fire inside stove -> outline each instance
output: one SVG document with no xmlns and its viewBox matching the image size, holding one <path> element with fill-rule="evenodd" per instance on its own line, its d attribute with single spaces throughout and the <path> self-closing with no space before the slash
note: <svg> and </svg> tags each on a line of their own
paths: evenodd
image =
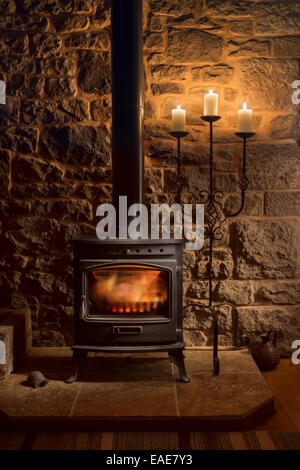
<svg viewBox="0 0 300 470">
<path fill-rule="evenodd" d="M 160 269 L 143 266 L 119 265 L 99 268 L 88 272 L 89 299 L 91 303 L 90 314 L 127 315 L 146 315 L 153 314 L 157 315 L 168 316 L 168 285 L 169 281 L 168 272 Z"/>
</svg>

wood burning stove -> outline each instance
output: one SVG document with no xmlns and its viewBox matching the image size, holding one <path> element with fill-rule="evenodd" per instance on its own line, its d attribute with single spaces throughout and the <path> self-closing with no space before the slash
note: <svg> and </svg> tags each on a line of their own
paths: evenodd
<svg viewBox="0 0 300 470">
<path fill-rule="evenodd" d="M 101 241 L 96 237 L 83 237 L 74 241 L 74 262 L 75 284 L 74 320 L 75 324 L 72 372 L 66 382 L 70 383 L 76 380 L 79 367 L 88 351 L 109 352 L 140 352 L 167 351 L 173 363 L 177 365 L 182 382 L 189 382 L 184 366 L 182 320 L 182 240 L 121 239 Z M 127 196 L 128 205 L 143 202 L 144 155 L 143 150 L 143 95 L 142 12 L 143 2 L 139 0 L 112 0 L 111 22 L 112 26 L 112 49 L 111 53 L 112 67 L 112 154 L 113 176 L 113 201 L 116 209 L 118 205 L 119 196 Z M 119 226 L 116 233 L 123 233 L 124 227 Z"/>
<path fill-rule="evenodd" d="M 190 381 L 185 372 L 182 350 L 184 349 L 182 326 L 182 242 L 178 240 L 123 240 L 102 242 L 95 237 L 84 237 L 74 242 L 75 302 L 75 328 L 73 352 L 73 365 L 71 374 L 67 382 L 70 383 L 76 380 L 79 366 L 88 351 L 105 352 L 142 352 L 165 351 L 169 353 L 171 361 L 177 365 L 182 382 Z"/>
</svg>

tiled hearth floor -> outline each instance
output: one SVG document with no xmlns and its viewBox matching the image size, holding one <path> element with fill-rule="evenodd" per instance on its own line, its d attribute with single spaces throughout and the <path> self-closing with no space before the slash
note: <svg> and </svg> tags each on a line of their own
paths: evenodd
<svg viewBox="0 0 300 470">
<path fill-rule="evenodd" d="M 212 353 L 208 351 L 186 351 L 186 368 L 192 380 L 189 384 L 179 383 L 177 370 L 170 362 L 166 354 L 150 354 L 96 355 L 90 353 L 86 364 L 82 369 L 77 382 L 69 385 L 63 383 L 70 370 L 71 353 L 69 348 L 34 348 L 24 368 L 0 383 L 0 391 L 1 429 L 25 431 L 29 429 L 38 430 L 65 430 L 80 431 L 101 430 L 105 431 L 138 430 L 161 430 L 173 431 L 185 429 L 192 430 L 240 430 L 249 428 L 273 412 L 273 395 L 263 376 L 257 368 L 251 356 L 246 351 L 220 352 L 221 374 L 214 378 L 212 371 Z M 36 389 L 26 387 L 22 384 L 30 370 L 41 370 L 50 381 L 45 387 Z"/>
</svg>

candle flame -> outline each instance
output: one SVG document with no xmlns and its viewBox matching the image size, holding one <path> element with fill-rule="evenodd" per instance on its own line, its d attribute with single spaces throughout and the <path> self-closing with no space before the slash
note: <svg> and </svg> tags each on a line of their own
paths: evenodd
<svg viewBox="0 0 300 470">
<path fill-rule="evenodd" d="M 177 109 L 181 109 L 181 106 L 179 105 L 178 104 Z"/>
<path fill-rule="evenodd" d="M 247 105 L 244 101 L 243 105 L 243 109 L 247 109 Z"/>
<path fill-rule="evenodd" d="M 210 94 L 213 94 L 213 90 L 211 88 L 209 91 Z"/>
</svg>

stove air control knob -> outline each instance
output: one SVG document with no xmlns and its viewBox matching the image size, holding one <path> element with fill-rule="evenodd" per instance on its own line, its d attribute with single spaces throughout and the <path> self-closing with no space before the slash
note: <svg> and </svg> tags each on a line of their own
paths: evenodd
<svg viewBox="0 0 300 470">
<path fill-rule="evenodd" d="M 130 248 L 129 250 L 128 248 L 126 251 L 126 254 L 130 254 L 131 252 Z"/>
</svg>

